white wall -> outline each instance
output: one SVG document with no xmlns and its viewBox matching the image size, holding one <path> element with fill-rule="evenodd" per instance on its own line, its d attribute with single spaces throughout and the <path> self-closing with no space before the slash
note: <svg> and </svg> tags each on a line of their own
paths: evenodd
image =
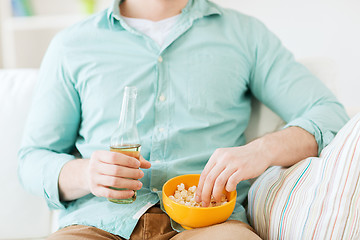
<svg viewBox="0 0 360 240">
<path fill-rule="evenodd" d="M 342 80 L 337 86 L 337 90 L 340 101 L 348 107 L 355 107 L 360 101 L 360 0 L 354 0 L 262 0 L 215 0 L 213 1 L 224 6 L 236 9 L 242 12 L 256 17 L 263 21 L 272 31 L 276 33 L 283 42 L 285 46 L 291 50 L 297 58 L 313 56 L 315 57 L 322 56 L 328 57 L 337 63 L 338 69 L 338 78 Z"/>
</svg>

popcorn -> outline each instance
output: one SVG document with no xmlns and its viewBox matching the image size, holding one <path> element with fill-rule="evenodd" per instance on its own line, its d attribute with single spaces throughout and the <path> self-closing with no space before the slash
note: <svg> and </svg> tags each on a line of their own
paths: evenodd
<svg viewBox="0 0 360 240">
<path fill-rule="evenodd" d="M 190 193 L 195 193 L 196 191 L 196 186 L 191 186 L 193 187 L 189 187 L 188 191 L 192 192 Z"/>
<path fill-rule="evenodd" d="M 188 194 L 187 189 L 186 191 L 185 189 L 180 192 L 181 193 L 181 197 L 185 199 L 187 198 Z"/>
<path fill-rule="evenodd" d="M 185 189 L 185 186 L 182 182 L 181 184 L 177 186 L 178 191 L 181 191 Z"/>
<path fill-rule="evenodd" d="M 182 196 L 178 190 L 176 193 L 175 191 L 175 196 L 174 194 L 175 199 L 182 199 Z"/>
<path fill-rule="evenodd" d="M 195 186 L 190 187 L 186 190 L 185 187 L 184 183 L 182 183 L 177 186 L 177 190 L 175 191 L 174 195 L 169 196 L 170 199 L 180 204 L 193 207 L 202 207 L 202 204 L 195 201 L 195 194 L 197 187 Z M 220 202 L 216 202 L 213 196 L 211 196 L 211 201 L 209 207 L 220 206 L 226 204 L 227 202 L 226 196 L 224 194 L 221 196 L 221 200 Z"/>
</svg>

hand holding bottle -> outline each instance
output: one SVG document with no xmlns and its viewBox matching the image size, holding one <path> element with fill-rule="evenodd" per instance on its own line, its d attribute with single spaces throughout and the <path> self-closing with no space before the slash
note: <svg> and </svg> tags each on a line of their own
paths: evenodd
<svg viewBox="0 0 360 240">
<path fill-rule="evenodd" d="M 128 156 L 122 153 L 106 151 L 97 151 L 93 153 L 89 162 L 88 173 L 88 177 L 87 175 L 90 190 L 92 194 L 100 197 L 104 197 L 112 199 L 130 199 L 134 194 L 134 190 L 140 190 L 143 184 L 138 180 L 144 176 L 143 171 L 138 167 L 147 169 L 150 168 L 151 164 L 140 156 L 140 161 L 133 157 Z M 116 189 L 127 189 L 125 190 L 114 190 Z"/>
<path fill-rule="evenodd" d="M 110 151 L 95 151 L 92 155 L 90 159 L 79 159 L 70 161 L 64 165 L 60 173 L 59 180 L 59 194 L 62 201 L 71 201 L 79 198 L 91 193 L 100 197 L 107 197 L 111 202 L 118 203 L 131 203 L 136 200 L 136 190 L 141 189 L 142 184 L 138 179 L 142 178 L 145 174 L 138 168 L 150 168 L 151 164 L 140 156 L 140 149 L 141 145 L 136 124 L 136 101 L 137 91 L 136 87 L 125 87 L 119 122 L 118 126 L 111 137 L 110 146 Z"/>
</svg>

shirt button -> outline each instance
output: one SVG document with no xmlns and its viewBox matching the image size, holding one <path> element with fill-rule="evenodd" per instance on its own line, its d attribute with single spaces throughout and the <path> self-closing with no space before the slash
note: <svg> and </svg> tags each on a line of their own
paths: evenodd
<svg viewBox="0 0 360 240">
<path fill-rule="evenodd" d="M 160 101 L 163 102 L 166 100 L 166 97 L 163 95 L 162 94 L 159 98 Z"/>
<path fill-rule="evenodd" d="M 158 62 L 161 63 L 163 62 L 163 60 L 162 56 L 159 56 L 158 58 Z"/>
<path fill-rule="evenodd" d="M 163 128 L 159 128 L 159 132 L 162 132 L 166 129 Z"/>
<path fill-rule="evenodd" d="M 152 190 L 153 192 L 157 192 L 159 190 L 157 188 L 153 188 Z"/>
</svg>

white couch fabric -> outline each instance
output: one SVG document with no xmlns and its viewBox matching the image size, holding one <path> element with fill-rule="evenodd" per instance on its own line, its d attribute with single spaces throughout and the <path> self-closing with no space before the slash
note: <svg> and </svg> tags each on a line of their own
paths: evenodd
<svg viewBox="0 0 360 240">
<path fill-rule="evenodd" d="M 43 237 L 49 234 L 51 229 L 51 213 L 48 209 L 44 201 L 38 197 L 33 196 L 25 192 L 19 183 L 17 175 L 17 152 L 20 146 L 22 134 L 26 118 L 31 102 L 32 94 L 37 75 L 37 70 L 0 70 L 0 164 L 0 191 L 1 195 L 0 202 L 0 239 L 22 239 Z"/>
</svg>

